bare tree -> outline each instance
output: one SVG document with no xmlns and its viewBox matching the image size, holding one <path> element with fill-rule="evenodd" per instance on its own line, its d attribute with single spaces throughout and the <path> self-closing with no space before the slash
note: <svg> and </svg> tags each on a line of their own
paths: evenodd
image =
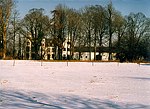
<svg viewBox="0 0 150 109">
<path fill-rule="evenodd" d="M 86 7 L 83 9 L 82 18 L 82 19 L 84 23 L 82 24 L 84 24 L 83 27 L 84 25 L 83 31 L 85 31 L 86 38 L 87 42 L 87 46 L 89 47 L 89 60 L 91 60 L 91 48 L 92 44 L 91 46 L 92 42 L 92 18 L 93 14 L 90 7 Z"/>
<path fill-rule="evenodd" d="M 116 14 L 115 21 L 115 25 L 114 23 L 116 30 L 117 31 L 115 31 L 117 35 L 117 46 L 119 51 L 120 51 L 121 41 L 121 39 L 124 35 L 127 27 L 127 23 L 125 19 L 122 15 L 118 14 L 117 16 Z"/>
<path fill-rule="evenodd" d="M 23 21 L 24 28 L 23 26 L 22 30 L 23 28 L 25 32 L 26 31 L 27 34 L 31 34 L 31 37 L 27 36 L 27 38 L 31 41 L 32 45 L 32 59 L 38 59 L 40 58 L 38 53 L 39 49 L 39 47 L 41 44 L 42 37 L 43 39 L 45 35 L 46 36 L 48 32 L 47 32 L 49 29 L 49 20 L 48 16 L 44 15 L 44 9 L 40 8 L 42 9 L 34 9 L 36 8 L 29 10 L 29 12 L 25 17 Z"/>
<path fill-rule="evenodd" d="M 136 14 L 132 13 L 127 17 L 126 21 L 127 19 L 127 28 L 125 32 L 125 36 L 123 40 L 122 47 L 124 50 L 125 55 L 128 61 L 131 61 L 136 60 L 143 56 L 144 57 L 145 57 L 144 54 L 145 56 L 147 52 L 146 50 L 148 46 L 146 45 L 148 44 L 146 40 L 144 39 L 149 39 L 146 37 L 149 37 L 149 21 L 143 13 L 138 13 Z"/>
<path fill-rule="evenodd" d="M 0 0 L 0 21 L 1 33 L 2 37 L 3 41 L 2 39 L 3 47 L 3 57 L 5 60 L 6 57 L 7 47 L 6 43 L 7 44 L 6 42 L 7 36 L 7 29 L 9 21 L 10 15 L 11 17 L 11 12 L 13 4 L 13 0 Z"/>
<path fill-rule="evenodd" d="M 113 38 L 114 34 L 116 31 L 116 26 L 119 26 L 118 22 L 118 20 L 122 19 L 121 18 L 121 14 L 113 8 L 112 2 L 109 4 L 108 5 L 106 9 L 107 13 L 106 12 L 107 26 L 108 36 L 108 40 L 109 54 L 108 60 L 112 60 L 112 55 L 113 49 L 112 51 L 113 45 L 112 46 L 113 41 Z M 120 24 L 121 22 L 122 21 L 119 22 Z"/>
<path fill-rule="evenodd" d="M 94 36 L 93 40 L 95 41 L 93 41 L 94 45 L 94 60 L 96 60 L 96 57 L 97 45 L 99 45 L 99 48 L 102 47 L 104 35 L 105 35 L 106 27 L 106 20 L 105 15 L 106 17 L 105 13 L 106 13 L 104 8 L 100 5 L 94 5 L 96 6 L 91 6 L 92 18 L 92 28 Z M 101 59 L 101 49 L 99 49 L 99 58 L 97 59 Z"/>
<path fill-rule="evenodd" d="M 73 59 L 74 51 L 74 47 L 77 41 L 78 35 L 79 37 L 80 29 L 79 31 L 81 24 L 80 26 L 81 20 L 81 16 L 79 12 L 77 10 L 73 9 L 68 9 L 67 14 L 67 25 L 68 37 L 70 41 L 68 44 L 70 44 L 70 55 L 71 55 L 70 59 Z"/>
<path fill-rule="evenodd" d="M 108 23 L 108 27 L 109 41 L 109 55 L 108 60 L 111 60 L 112 58 L 112 51 L 111 53 L 112 45 L 112 36 L 114 31 L 113 28 L 112 24 L 113 26 L 113 20 L 112 22 L 113 18 L 113 10 L 112 3 L 110 3 L 107 8 L 108 16 L 107 15 Z"/>
<path fill-rule="evenodd" d="M 52 23 L 53 25 L 53 37 L 55 49 L 55 57 L 56 55 L 55 59 L 63 60 L 62 59 L 62 53 L 63 47 L 63 43 L 65 40 L 66 34 L 65 36 L 66 32 L 66 7 L 60 4 L 56 6 L 55 10 L 52 11 L 53 15 Z M 58 50 L 58 55 L 56 52 L 57 48 Z"/>
<path fill-rule="evenodd" d="M 17 35 L 18 37 L 20 27 L 19 24 L 20 23 L 19 18 L 19 12 L 14 8 L 12 11 L 12 15 L 11 16 L 9 25 L 8 30 L 8 36 L 7 40 L 8 42 L 12 42 L 12 44 L 7 44 L 9 45 L 8 49 L 9 48 L 13 47 L 11 53 L 13 58 L 16 58 L 17 54 L 17 48 L 16 44 L 18 40 L 17 39 Z"/>
</svg>

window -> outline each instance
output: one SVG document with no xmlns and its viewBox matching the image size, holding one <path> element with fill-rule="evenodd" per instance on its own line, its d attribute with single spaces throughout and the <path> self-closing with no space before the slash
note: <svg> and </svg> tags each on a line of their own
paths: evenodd
<svg viewBox="0 0 150 109">
<path fill-rule="evenodd" d="M 55 52 L 55 48 L 52 48 L 52 52 Z"/>
<path fill-rule="evenodd" d="M 47 59 L 50 60 L 50 54 L 48 54 Z"/>
<path fill-rule="evenodd" d="M 27 42 L 27 46 L 31 45 L 30 44 L 30 42 Z"/>
<path fill-rule="evenodd" d="M 70 51 L 70 48 L 67 48 L 67 51 Z"/>
<path fill-rule="evenodd" d="M 52 54 L 52 55 L 53 60 L 55 55 L 53 54 Z"/>
<path fill-rule="evenodd" d="M 26 47 L 26 52 L 29 52 L 30 48 L 31 47 Z"/>
<path fill-rule="evenodd" d="M 47 52 L 50 52 L 50 48 L 49 49 L 48 47 Z"/>
</svg>

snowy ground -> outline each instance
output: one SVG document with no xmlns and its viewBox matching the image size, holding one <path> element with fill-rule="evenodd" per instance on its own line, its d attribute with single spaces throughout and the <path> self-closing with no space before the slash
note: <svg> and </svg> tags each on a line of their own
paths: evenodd
<svg viewBox="0 0 150 109">
<path fill-rule="evenodd" d="M 93 63 L 89 62 L 69 62 L 67 66 L 67 62 L 48 62 L 26 61 L 11 61 L 7 61 L 1 60 L 0 63 L 0 109 L 150 109 L 150 64 L 144 64 L 120 63 L 105 63 L 97 62 Z"/>
</svg>

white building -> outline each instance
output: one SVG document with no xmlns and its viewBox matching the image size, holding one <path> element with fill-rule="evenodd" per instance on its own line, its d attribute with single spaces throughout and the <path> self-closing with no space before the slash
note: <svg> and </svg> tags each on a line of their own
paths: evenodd
<svg viewBox="0 0 150 109">
<path fill-rule="evenodd" d="M 108 50 L 109 51 L 108 47 L 100 47 L 98 48 L 97 46 L 96 52 L 97 50 L 96 54 L 94 54 L 95 48 L 93 47 L 92 46 L 89 50 L 89 47 L 74 47 L 74 52 L 73 59 L 78 60 L 87 61 L 91 59 L 92 60 L 94 60 L 94 55 L 96 55 L 97 60 L 99 56 L 99 52 L 98 53 L 99 49 L 101 51 L 101 55 L 100 56 L 102 56 L 98 59 L 101 59 L 103 61 L 108 61 L 109 54 Z M 42 39 L 38 54 L 43 58 L 41 59 L 48 60 L 54 60 L 54 55 L 57 55 L 57 53 L 55 54 L 54 47 L 54 43 L 53 45 L 52 39 L 44 39 L 46 38 Z M 70 59 L 71 52 L 70 39 L 68 38 L 64 41 L 63 46 L 62 55 L 63 59 Z M 26 59 L 32 59 L 32 44 L 30 40 L 28 39 L 27 38 L 26 51 Z M 117 59 L 115 57 L 116 53 L 112 53 L 112 60 L 113 60 Z M 79 52 L 80 54 L 80 59 L 79 56 Z M 89 52 L 90 50 L 91 52 L 91 53 Z M 57 52 L 57 48 L 56 51 Z"/>
<path fill-rule="evenodd" d="M 88 52 L 81 52 L 81 55 L 80 60 L 85 61 L 86 61 L 90 60 L 90 53 Z M 105 52 L 104 52 L 102 53 L 101 54 L 101 60 L 104 61 L 108 61 L 109 53 Z M 79 52 L 75 52 L 74 55 L 74 59 L 78 60 L 79 58 Z M 112 53 L 112 60 L 116 60 L 116 56 L 115 58 L 116 53 Z M 94 52 L 91 52 L 91 60 L 95 60 L 94 59 Z M 96 56 L 100 55 L 98 54 L 100 53 L 96 52 Z"/>
<path fill-rule="evenodd" d="M 52 42 L 52 40 L 50 39 L 42 39 L 40 49 L 39 47 L 39 52 L 38 53 L 40 57 L 41 55 L 42 59 L 47 60 L 53 60 L 54 55 L 53 48 L 54 48 Z M 33 51 L 31 50 L 33 49 L 32 44 L 30 39 L 27 39 L 26 44 L 26 49 L 25 54 L 26 54 L 25 58 L 31 60 L 32 58 Z"/>
<path fill-rule="evenodd" d="M 31 59 L 32 59 L 31 55 L 32 53 L 32 49 L 31 51 L 32 45 L 32 44 L 30 40 L 28 38 L 26 42 L 26 46 L 25 55 L 26 53 L 25 58 L 30 60 Z"/>
<path fill-rule="evenodd" d="M 51 39 L 42 39 L 40 48 L 39 52 L 40 56 L 41 54 L 43 58 L 45 60 L 53 60 L 54 56 L 54 49 L 53 44 Z M 42 49 L 41 50 L 41 48 L 42 48 Z"/>
<path fill-rule="evenodd" d="M 70 44 L 70 38 L 68 38 L 64 41 L 63 45 L 63 49 L 62 53 L 63 59 L 68 59 L 66 58 L 70 57 L 71 53 L 70 51 L 71 45 L 70 46 L 71 42 Z"/>
</svg>

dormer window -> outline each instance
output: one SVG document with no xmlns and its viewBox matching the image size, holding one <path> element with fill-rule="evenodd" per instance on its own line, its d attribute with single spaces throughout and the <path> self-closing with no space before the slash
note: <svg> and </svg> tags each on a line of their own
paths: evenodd
<svg viewBox="0 0 150 109">
<path fill-rule="evenodd" d="M 27 42 L 27 46 L 31 45 L 30 44 L 30 42 Z"/>
<path fill-rule="evenodd" d="M 47 52 L 50 52 L 50 48 L 49 49 L 48 47 Z"/>
</svg>

